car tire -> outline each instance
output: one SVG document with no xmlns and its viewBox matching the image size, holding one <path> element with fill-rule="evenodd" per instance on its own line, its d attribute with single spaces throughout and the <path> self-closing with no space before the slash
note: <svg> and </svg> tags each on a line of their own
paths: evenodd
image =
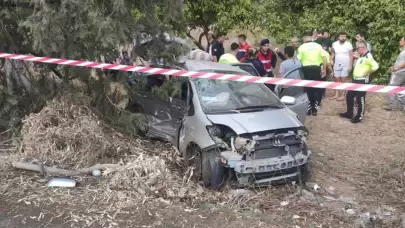
<svg viewBox="0 0 405 228">
<path fill-rule="evenodd" d="M 223 185 L 225 172 L 225 167 L 222 165 L 220 157 L 217 150 L 209 150 L 211 151 L 206 151 L 202 153 L 202 176 L 203 182 L 205 187 L 213 189 L 217 189 L 221 187 Z"/>
</svg>

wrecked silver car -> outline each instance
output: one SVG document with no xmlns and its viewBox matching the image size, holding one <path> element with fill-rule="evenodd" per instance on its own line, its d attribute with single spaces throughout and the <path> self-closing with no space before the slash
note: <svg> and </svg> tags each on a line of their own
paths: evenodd
<svg viewBox="0 0 405 228">
<path fill-rule="evenodd" d="M 165 133 L 172 137 L 165 137 L 175 144 L 188 164 L 195 166 L 195 175 L 203 180 L 205 186 L 215 188 L 221 185 L 225 179 L 232 181 L 238 186 L 243 187 L 254 185 L 266 185 L 280 181 L 297 180 L 306 174 L 309 155 L 310 155 L 305 138 L 307 131 L 304 125 L 308 101 L 302 88 L 296 87 L 276 87 L 275 94 L 263 84 L 251 83 L 240 81 L 212 80 L 201 78 L 191 78 L 187 80 L 178 80 L 180 90 L 176 98 L 172 97 L 166 110 L 170 113 L 166 120 L 158 123 L 160 127 L 165 123 L 163 128 L 153 128 L 152 132 L 157 135 L 162 134 L 158 129 L 165 129 Z M 181 66 L 184 70 L 242 75 L 252 75 L 242 69 L 250 66 L 248 65 L 233 66 L 201 61 L 188 60 Z M 160 104 L 158 108 L 162 109 L 164 105 Z M 172 126 L 172 130 L 168 130 L 168 126 Z"/>
</svg>

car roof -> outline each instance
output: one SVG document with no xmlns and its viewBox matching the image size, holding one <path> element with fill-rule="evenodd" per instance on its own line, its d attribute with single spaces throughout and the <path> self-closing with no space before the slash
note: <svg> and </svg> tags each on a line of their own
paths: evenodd
<svg viewBox="0 0 405 228">
<path fill-rule="evenodd" d="M 188 71 L 220 71 L 218 72 L 228 71 L 238 73 L 245 75 L 249 74 L 248 73 L 238 67 L 226 64 L 221 64 L 213 62 L 208 61 L 194 60 L 187 59 L 185 62 L 185 66 Z"/>
</svg>

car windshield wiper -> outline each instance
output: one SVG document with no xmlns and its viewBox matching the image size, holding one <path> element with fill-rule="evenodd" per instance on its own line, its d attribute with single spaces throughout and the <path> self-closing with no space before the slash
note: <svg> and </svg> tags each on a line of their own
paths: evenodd
<svg viewBox="0 0 405 228">
<path fill-rule="evenodd" d="M 257 105 L 255 106 L 247 106 L 233 109 L 233 110 L 240 111 L 244 110 L 257 109 L 262 109 L 273 108 L 280 109 L 284 107 L 280 105 Z"/>
</svg>

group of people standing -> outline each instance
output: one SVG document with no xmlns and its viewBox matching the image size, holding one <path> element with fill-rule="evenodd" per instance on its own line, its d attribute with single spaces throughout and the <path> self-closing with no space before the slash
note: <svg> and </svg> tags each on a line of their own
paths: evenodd
<svg viewBox="0 0 405 228">
<path fill-rule="evenodd" d="M 369 84 L 375 71 L 379 69 L 379 64 L 376 62 L 371 53 L 371 45 L 366 41 L 364 33 L 360 32 L 355 35 L 356 40 L 355 49 L 348 39 L 348 35 L 344 32 L 339 33 L 335 42 L 331 40 L 329 31 L 324 30 L 322 31 L 309 32 L 303 35 L 302 40 L 303 44 L 299 46 L 299 38 L 291 38 L 290 45 L 285 47 L 283 54 L 278 48 L 272 49 L 271 44 L 269 39 L 263 39 L 260 43 L 260 48 L 257 52 L 247 43 L 246 36 L 242 34 L 238 36 L 238 43 L 232 43 L 230 52 L 225 54 L 223 44 L 225 38 L 225 34 L 220 34 L 210 47 L 208 51 L 212 57 L 212 61 L 225 64 L 232 64 L 242 62 L 252 63 L 261 77 L 280 77 L 291 71 L 301 67 L 303 79 L 319 81 L 334 80 L 337 82 L 349 82 L 349 77 L 353 83 L 362 84 Z M 346 101 L 347 111 L 339 114 L 341 117 L 350 119 L 352 123 L 360 123 L 364 116 L 366 92 L 360 91 L 343 91 L 335 90 L 335 94 L 329 99 L 340 101 Z M 390 85 L 402 86 L 405 85 L 405 49 L 404 49 L 399 56 L 394 66 L 390 68 L 392 73 Z M 319 108 L 322 104 L 322 100 L 325 95 L 325 89 L 311 88 L 305 88 L 310 103 L 308 109 L 308 115 L 316 116 Z M 405 106 L 405 95 L 389 95 L 388 104 L 384 109 L 392 111 L 399 100 L 402 110 Z M 282 60 L 278 72 L 275 70 L 278 58 Z M 403 37 L 400 42 L 401 48 L 405 48 L 405 41 Z M 358 109 L 354 115 L 354 107 L 356 104 Z M 269 88 L 274 88 L 270 84 Z"/>
<path fill-rule="evenodd" d="M 283 59 L 283 55 L 279 52 L 277 53 L 271 49 L 271 44 L 269 39 L 263 39 L 260 43 L 260 49 L 257 51 L 248 44 L 246 35 L 242 34 L 238 36 L 238 41 L 231 44 L 229 53 L 225 53 L 223 45 L 225 38 L 225 34 L 221 34 L 213 44 L 212 43 L 211 50 L 212 58 L 214 62 L 225 64 L 243 63 L 245 62 L 253 64 L 260 75 L 258 76 L 274 77 L 274 69 L 277 64 L 278 56 Z"/>
<path fill-rule="evenodd" d="M 364 33 L 360 32 L 355 35 L 356 40 L 355 47 L 348 41 L 348 35 L 344 32 L 339 33 L 335 42 L 331 42 L 328 31 L 317 32 L 316 36 L 312 38 L 312 43 L 318 43 L 323 49 L 327 51 L 330 55 L 323 54 L 327 57 L 326 61 L 333 70 L 329 71 L 336 82 L 348 82 L 347 78 L 351 78 L 352 83 L 361 84 L 367 84 L 371 83 L 375 72 L 379 69 L 379 65 L 375 60 L 371 52 L 373 47 L 366 41 Z M 339 114 L 341 117 L 350 119 L 354 123 L 360 123 L 364 116 L 366 91 L 347 91 L 339 92 L 339 90 L 335 90 L 335 94 L 330 100 L 346 101 L 347 111 Z M 389 85 L 394 86 L 405 86 L 405 37 L 401 37 L 399 43 L 401 50 L 394 65 L 390 67 L 391 76 Z M 405 110 L 405 95 L 401 95 L 389 94 L 387 105 L 383 108 L 386 110 L 392 110 L 396 109 Z M 310 78 L 305 72 L 305 65 L 303 64 L 304 79 Z M 304 43 L 310 43 L 308 32 L 306 40 L 304 37 Z M 354 115 L 354 108 L 356 102 L 358 107 L 356 115 Z"/>
</svg>

